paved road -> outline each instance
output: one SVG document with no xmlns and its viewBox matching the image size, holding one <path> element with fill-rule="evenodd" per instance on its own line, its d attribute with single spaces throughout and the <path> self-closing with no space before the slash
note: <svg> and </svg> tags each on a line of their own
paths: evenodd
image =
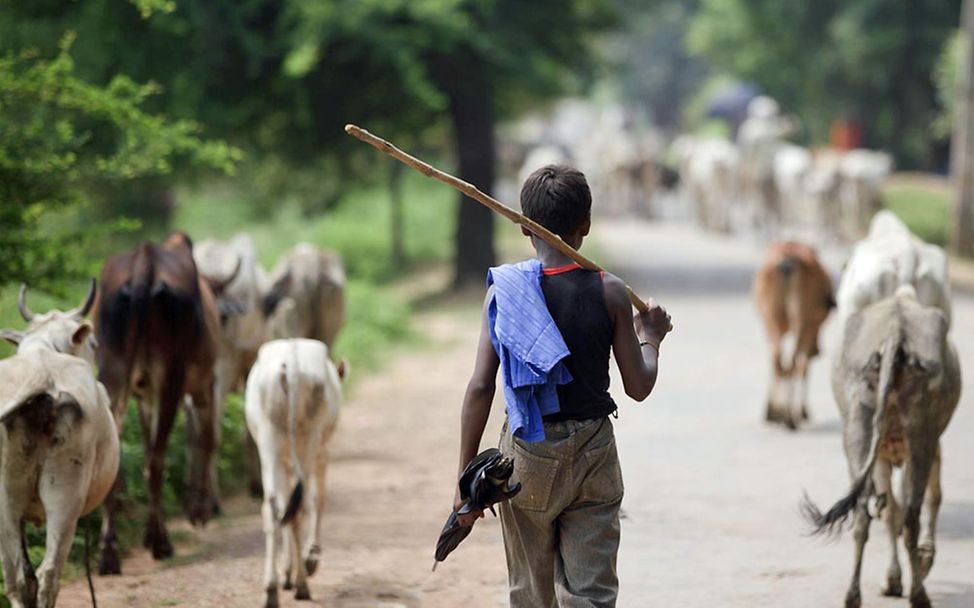
<svg viewBox="0 0 974 608">
<path fill-rule="evenodd" d="M 762 420 L 770 363 L 765 337 L 750 298 L 750 279 L 761 253 L 759 246 L 741 239 L 706 236 L 688 226 L 662 225 L 630 221 L 602 223 L 594 238 L 607 264 L 645 297 L 652 296 L 669 308 L 676 330 L 664 343 L 659 386 L 644 404 L 624 403 L 616 426 L 627 489 L 620 560 L 621 606 L 679 606 L 685 608 L 723 606 L 786 606 L 791 608 L 841 606 L 851 572 L 852 544 L 851 533 L 832 543 L 805 537 L 797 506 L 804 489 L 822 506 L 829 505 L 847 490 L 846 466 L 841 447 L 840 423 L 828 384 L 828 364 L 837 327 L 831 319 L 824 329 L 823 357 L 813 364 L 810 392 L 811 424 L 797 434 L 766 426 Z M 944 499 L 938 536 L 938 555 L 927 588 L 936 607 L 974 607 L 974 397 L 968 390 L 944 438 Z M 884 525 L 875 521 L 864 561 L 863 592 L 865 607 L 906 606 L 906 601 L 879 597 L 889 552 Z M 954 335 L 966 371 L 974 360 L 974 298 L 956 294 Z M 841 265 L 842 251 L 828 251 L 825 257 L 835 273 Z"/>
</svg>

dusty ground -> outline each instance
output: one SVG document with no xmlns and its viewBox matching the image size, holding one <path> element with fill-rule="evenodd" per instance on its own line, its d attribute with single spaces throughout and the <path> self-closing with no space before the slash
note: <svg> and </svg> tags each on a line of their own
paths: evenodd
<svg viewBox="0 0 974 608">
<path fill-rule="evenodd" d="M 852 543 L 849 534 L 832 543 L 807 538 L 796 507 L 804 489 L 822 506 L 832 503 L 848 487 L 838 418 L 826 383 L 835 327 L 827 323 L 823 358 L 812 367 L 812 424 L 798 434 L 767 427 L 761 421 L 769 365 L 765 341 L 749 297 L 750 276 L 760 255 L 757 244 L 702 235 L 690 228 L 604 221 L 597 234 L 599 255 L 644 296 L 653 295 L 670 308 L 677 330 L 663 345 L 661 379 L 655 395 L 639 406 L 620 398 L 621 414 L 616 426 L 627 489 L 620 560 L 621 606 L 822 608 L 841 605 L 851 569 Z M 431 348 L 398 354 L 383 373 L 360 381 L 344 410 L 330 471 L 323 566 L 312 580 L 313 604 L 297 603 L 284 595 L 284 606 L 486 608 L 504 605 L 506 576 L 498 522 L 485 520 L 451 558 L 431 574 L 433 545 L 450 504 L 457 446 L 458 411 L 476 340 L 476 307 L 420 314 L 418 322 Z M 243 499 L 231 505 L 231 514 L 198 533 L 178 524 L 177 559 L 156 565 L 139 549 L 124 563 L 125 576 L 95 579 L 101 606 L 259 606 L 261 601 L 262 540 L 256 502 Z M 968 390 L 944 439 L 944 494 L 936 562 L 927 589 L 939 608 L 971 608 L 974 604 L 974 397 Z M 882 525 L 874 523 L 863 569 L 864 608 L 907 607 L 907 602 L 878 596 L 889 549 Z M 974 359 L 974 298 L 956 295 L 954 335 L 966 371 Z M 61 606 L 88 606 L 87 590 L 80 581 L 63 589 Z M 495 443 L 501 419 L 498 402 L 484 445 Z M 837 271 L 844 253 L 828 251 L 829 264 Z"/>
</svg>

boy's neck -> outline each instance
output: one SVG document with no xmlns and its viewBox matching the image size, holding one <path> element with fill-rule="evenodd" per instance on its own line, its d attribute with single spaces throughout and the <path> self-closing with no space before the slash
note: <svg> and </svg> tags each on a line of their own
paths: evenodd
<svg viewBox="0 0 974 608">
<path fill-rule="evenodd" d="M 575 262 L 570 257 L 543 241 L 535 237 L 531 238 L 534 247 L 538 258 L 541 262 L 543 267 L 552 268 L 567 265 Z M 574 249 L 579 249 L 582 240 L 581 237 L 564 239 L 566 243 Z"/>
</svg>

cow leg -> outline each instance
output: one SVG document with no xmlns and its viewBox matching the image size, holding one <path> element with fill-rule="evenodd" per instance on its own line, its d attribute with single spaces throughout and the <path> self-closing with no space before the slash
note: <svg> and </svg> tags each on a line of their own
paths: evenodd
<svg viewBox="0 0 974 608">
<path fill-rule="evenodd" d="M 771 422 L 776 422 L 780 421 L 780 417 L 778 407 L 778 402 L 785 372 L 781 360 L 781 348 L 782 336 L 780 332 L 774 331 L 770 337 L 772 344 L 772 368 L 771 381 L 766 410 L 766 421 Z"/>
<path fill-rule="evenodd" d="M 11 493 L 11 484 L 18 482 L 10 479 L 14 476 L 7 475 L 0 492 L 0 563 L 6 588 L 6 596 L 13 608 L 32 608 L 36 607 L 37 581 L 26 551 L 26 541 L 23 535 L 21 516 L 23 509 L 22 501 L 15 498 L 24 495 Z"/>
<path fill-rule="evenodd" d="M 281 534 L 279 521 L 280 517 L 274 504 L 273 496 L 269 496 L 263 500 L 262 508 L 263 528 L 265 536 L 265 565 L 264 574 L 265 608 L 275 608 L 279 605 L 278 596 L 278 587 L 276 560 L 278 554 Z"/>
<path fill-rule="evenodd" d="M 46 513 L 46 542 L 45 555 L 38 571 L 39 586 L 38 603 L 39 608 L 54 608 L 58 593 L 61 573 L 64 563 L 68 557 L 75 533 L 84 495 L 75 483 L 70 488 L 61 487 L 52 492 L 41 491 Z"/>
<path fill-rule="evenodd" d="M 100 575 L 121 575 L 121 560 L 115 524 L 116 514 L 120 511 L 124 489 L 123 468 L 120 462 L 118 475 L 103 503 L 102 520 L 100 535 L 100 555 L 98 571 Z M 127 382 L 131 371 L 131 361 L 122 364 L 117 361 L 124 361 L 124 357 L 105 357 L 106 361 L 100 370 L 99 379 L 105 386 L 112 401 L 111 406 L 120 441 L 123 433 L 129 394 Z M 143 442 L 145 446 L 145 436 L 143 432 Z"/>
<path fill-rule="evenodd" d="M 116 513 L 120 511 L 122 490 L 121 470 L 103 504 L 102 521 L 100 536 L 100 544 L 101 550 L 98 570 L 100 575 L 116 575 L 121 574 L 121 561 L 115 524 Z"/>
<path fill-rule="evenodd" d="M 939 441 L 931 468 L 924 501 L 924 507 L 921 511 L 921 536 L 918 548 L 920 555 L 921 579 L 925 580 L 933 564 L 935 556 L 935 535 L 938 516 L 942 498 L 940 479 L 941 459 Z"/>
<path fill-rule="evenodd" d="M 871 519 L 867 509 L 867 499 L 860 500 L 856 507 L 854 521 L 855 559 L 853 576 L 845 600 L 845 608 L 861 608 L 861 589 L 860 584 L 861 570 L 864 548 L 869 536 L 869 527 Z M 869 495 L 868 491 L 865 496 Z"/>
<path fill-rule="evenodd" d="M 218 423 L 212 399 L 212 388 L 208 390 L 202 390 L 193 394 L 194 417 L 198 432 L 191 447 L 192 458 L 188 468 L 185 509 L 191 523 L 195 525 L 205 524 L 214 512 L 214 501 L 211 491 L 211 470 L 213 466 L 215 446 L 215 428 Z"/>
<path fill-rule="evenodd" d="M 162 387 L 161 396 L 158 402 L 142 401 L 139 408 L 143 431 L 143 441 L 145 448 L 147 482 L 149 498 L 149 512 L 143 542 L 144 546 L 150 549 L 154 559 L 165 559 L 173 556 L 173 549 L 166 530 L 162 505 L 162 486 L 164 479 L 165 455 L 169 435 L 181 400 L 184 381 L 184 373 L 181 366 L 176 369 L 169 369 Z"/>
<path fill-rule="evenodd" d="M 923 557 L 918 545 L 920 526 L 920 511 L 929 480 L 937 447 L 936 438 L 934 445 L 924 445 L 920 442 L 910 442 L 910 457 L 907 461 L 904 476 L 904 520 L 903 529 L 905 543 L 910 561 L 912 576 L 910 598 L 911 608 L 929 608 L 931 604 L 923 584 Z"/>
<path fill-rule="evenodd" d="M 897 597 L 902 596 L 902 573 L 898 553 L 898 542 L 901 526 L 901 512 L 891 485 L 891 465 L 888 461 L 880 459 L 876 463 L 873 473 L 873 481 L 876 487 L 876 495 L 885 500 L 884 515 L 891 546 L 891 561 L 887 571 L 887 582 L 882 591 L 883 595 Z"/>
<path fill-rule="evenodd" d="M 315 464 L 318 470 L 312 478 L 306 503 L 311 509 L 306 524 L 305 544 L 306 548 L 304 558 L 305 568 L 309 577 L 316 572 L 321 551 L 321 521 L 323 514 L 325 498 L 325 477 L 327 462 L 327 448 L 321 448 L 322 454 Z"/>
<path fill-rule="evenodd" d="M 301 557 L 301 552 L 300 531 L 302 527 L 304 516 L 303 508 L 295 516 L 288 525 L 285 526 L 283 531 L 290 549 L 290 556 L 291 570 L 294 574 L 295 595 L 295 599 L 300 600 L 304 600 L 311 599 L 311 595 L 307 580 L 307 572 Z"/>
</svg>

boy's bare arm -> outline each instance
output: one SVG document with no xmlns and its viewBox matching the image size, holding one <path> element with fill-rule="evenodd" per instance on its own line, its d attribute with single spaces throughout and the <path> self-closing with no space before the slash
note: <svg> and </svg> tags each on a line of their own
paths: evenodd
<svg viewBox="0 0 974 608">
<path fill-rule="evenodd" d="M 495 391 L 499 360 L 490 339 L 487 327 L 487 303 L 492 295 L 489 289 L 484 303 L 483 320 L 477 352 L 475 367 L 465 393 L 461 414 L 461 433 L 458 475 L 468 463 L 478 452 L 483 433 L 488 419 Z M 461 504 L 458 487 L 454 500 L 454 510 L 459 509 Z M 472 514 L 474 520 L 480 513 Z"/>
<path fill-rule="evenodd" d="M 646 313 L 639 313 L 631 317 L 631 305 L 625 285 L 622 281 L 607 272 L 604 276 L 604 289 L 607 307 L 610 315 L 614 322 L 613 352 L 622 377 L 626 394 L 637 401 L 643 401 L 653 390 L 657 378 L 659 346 L 666 334 L 671 328 L 669 316 L 664 309 L 651 299 L 648 301 L 649 309 Z"/>
</svg>

